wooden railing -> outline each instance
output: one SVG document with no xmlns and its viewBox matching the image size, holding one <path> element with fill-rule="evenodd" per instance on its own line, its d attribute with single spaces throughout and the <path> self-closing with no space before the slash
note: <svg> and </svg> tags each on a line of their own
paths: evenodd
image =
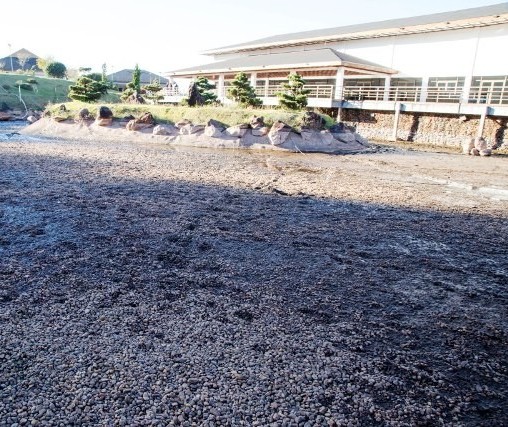
<svg viewBox="0 0 508 427">
<path fill-rule="evenodd" d="M 308 99 L 321 99 L 357 101 L 369 100 L 373 101 L 451 103 L 503 104 L 508 104 L 508 87 L 495 87 L 475 86 L 471 87 L 468 96 L 465 95 L 462 87 L 451 88 L 439 87 L 428 87 L 424 90 L 421 86 L 406 86 L 391 87 L 387 89 L 383 86 L 345 86 L 336 90 L 335 85 L 305 85 L 304 89 L 309 90 Z M 280 85 L 258 85 L 254 88 L 257 96 L 261 98 L 274 97 L 283 89 Z M 170 98 L 187 96 L 182 91 L 174 87 L 166 87 L 161 91 L 167 102 L 172 102 Z M 214 91 L 219 98 L 228 98 L 228 87 L 225 86 L 221 94 L 217 89 Z"/>
</svg>

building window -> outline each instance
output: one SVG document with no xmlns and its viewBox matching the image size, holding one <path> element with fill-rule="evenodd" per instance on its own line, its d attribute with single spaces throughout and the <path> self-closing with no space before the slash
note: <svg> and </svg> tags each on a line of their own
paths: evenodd
<svg viewBox="0 0 508 427">
<path fill-rule="evenodd" d="M 422 78 L 393 78 L 390 82 L 390 87 L 388 99 L 392 101 L 418 102 L 421 94 Z"/>
<path fill-rule="evenodd" d="M 508 104 L 508 76 L 473 76 L 471 83 L 471 87 L 469 97 L 469 103 L 495 104 Z"/>
<path fill-rule="evenodd" d="M 465 77 L 430 77 L 427 92 L 427 101 L 430 102 L 444 102 L 443 103 L 460 102 L 464 85 Z"/>
</svg>

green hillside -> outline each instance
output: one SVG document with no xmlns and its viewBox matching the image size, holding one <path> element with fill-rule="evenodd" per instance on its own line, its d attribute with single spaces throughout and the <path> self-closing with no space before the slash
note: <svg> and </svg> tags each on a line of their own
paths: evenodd
<svg viewBox="0 0 508 427">
<path fill-rule="evenodd" d="M 4 103 L 11 109 L 24 109 L 23 103 L 19 99 L 19 93 L 16 81 L 22 81 L 28 85 L 28 89 L 21 89 L 21 96 L 28 108 L 37 109 L 42 109 L 49 103 L 54 103 L 65 102 L 69 100 L 67 97 L 68 88 L 73 82 L 66 80 L 24 75 L 25 74 L 8 74 L 0 73 L 0 108 L 5 107 Z M 37 83 L 28 84 L 29 79 L 34 79 Z"/>
</svg>

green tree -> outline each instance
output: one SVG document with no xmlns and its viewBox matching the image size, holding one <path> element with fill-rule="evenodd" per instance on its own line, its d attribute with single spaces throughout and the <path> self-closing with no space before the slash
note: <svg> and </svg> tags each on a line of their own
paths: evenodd
<svg viewBox="0 0 508 427">
<path fill-rule="evenodd" d="M 127 83 L 126 87 L 121 96 L 121 99 L 125 101 L 135 93 L 139 95 L 141 91 L 141 71 L 137 63 L 134 69 L 131 82 Z"/>
<path fill-rule="evenodd" d="M 86 76 L 83 76 L 78 79 L 74 85 L 69 86 L 69 90 L 68 97 L 74 100 L 85 102 L 92 102 L 97 101 L 101 97 L 103 93 L 102 91 L 103 87 L 102 83 L 96 81 Z"/>
<path fill-rule="evenodd" d="M 204 77 L 198 77 L 195 83 L 198 91 L 202 98 L 204 105 L 212 104 L 217 102 L 217 95 L 210 91 L 216 88 L 215 84 L 210 83 L 208 79 Z"/>
<path fill-rule="evenodd" d="M 246 74 L 240 71 L 235 77 L 235 79 L 231 82 L 231 86 L 228 90 L 228 95 L 236 102 L 243 106 L 258 106 L 262 104 L 261 99 L 256 96 L 254 88 L 250 84 L 250 83 Z"/>
<path fill-rule="evenodd" d="M 45 72 L 47 65 L 54 62 L 54 59 L 55 58 L 47 56 L 49 57 L 43 58 L 41 57 L 37 58 L 36 63 L 37 63 L 37 67 L 44 72 Z"/>
<path fill-rule="evenodd" d="M 101 87 L 101 93 L 106 94 L 109 87 L 109 85 L 108 84 L 103 82 L 102 77 L 103 76 L 99 73 L 88 73 L 90 74 L 86 74 L 82 77 L 86 77 L 91 79 L 99 83 Z"/>
<path fill-rule="evenodd" d="M 282 91 L 278 92 L 277 95 L 280 105 L 284 108 L 292 110 L 299 110 L 305 108 L 307 105 L 307 96 L 311 91 L 304 89 L 305 82 L 302 78 L 302 76 L 297 73 L 290 73 L 288 76 L 288 83 L 284 83 L 282 86 Z"/>
<path fill-rule="evenodd" d="M 66 75 L 66 71 L 67 71 L 66 67 L 63 63 L 59 62 L 52 62 L 48 64 L 47 64 L 44 71 L 45 71 L 46 75 L 56 78 L 64 78 Z"/>
<path fill-rule="evenodd" d="M 156 80 L 151 83 L 149 85 L 145 85 L 142 89 L 146 92 L 145 96 L 149 99 L 153 101 L 154 105 L 157 101 L 158 100 L 163 98 L 163 97 L 161 93 L 162 87 L 159 82 L 159 81 Z"/>
</svg>

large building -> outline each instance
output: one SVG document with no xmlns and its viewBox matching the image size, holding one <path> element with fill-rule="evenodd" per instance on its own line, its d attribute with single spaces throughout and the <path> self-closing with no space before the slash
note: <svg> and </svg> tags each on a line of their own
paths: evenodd
<svg viewBox="0 0 508 427">
<path fill-rule="evenodd" d="M 331 108 L 343 113 L 347 110 L 435 113 L 442 114 L 508 117 L 508 56 L 505 51 L 508 44 L 508 2 L 489 6 L 414 17 L 274 36 L 210 50 L 204 53 L 213 57 L 213 62 L 169 73 L 172 77 L 191 77 L 204 76 L 216 83 L 219 99 L 228 103 L 227 88 L 236 73 L 242 71 L 249 75 L 252 84 L 265 105 L 277 105 L 276 93 L 290 72 L 297 72 L 304 77 L 310 91 L 308 106 L 313 107 Z"/>
</svg>

